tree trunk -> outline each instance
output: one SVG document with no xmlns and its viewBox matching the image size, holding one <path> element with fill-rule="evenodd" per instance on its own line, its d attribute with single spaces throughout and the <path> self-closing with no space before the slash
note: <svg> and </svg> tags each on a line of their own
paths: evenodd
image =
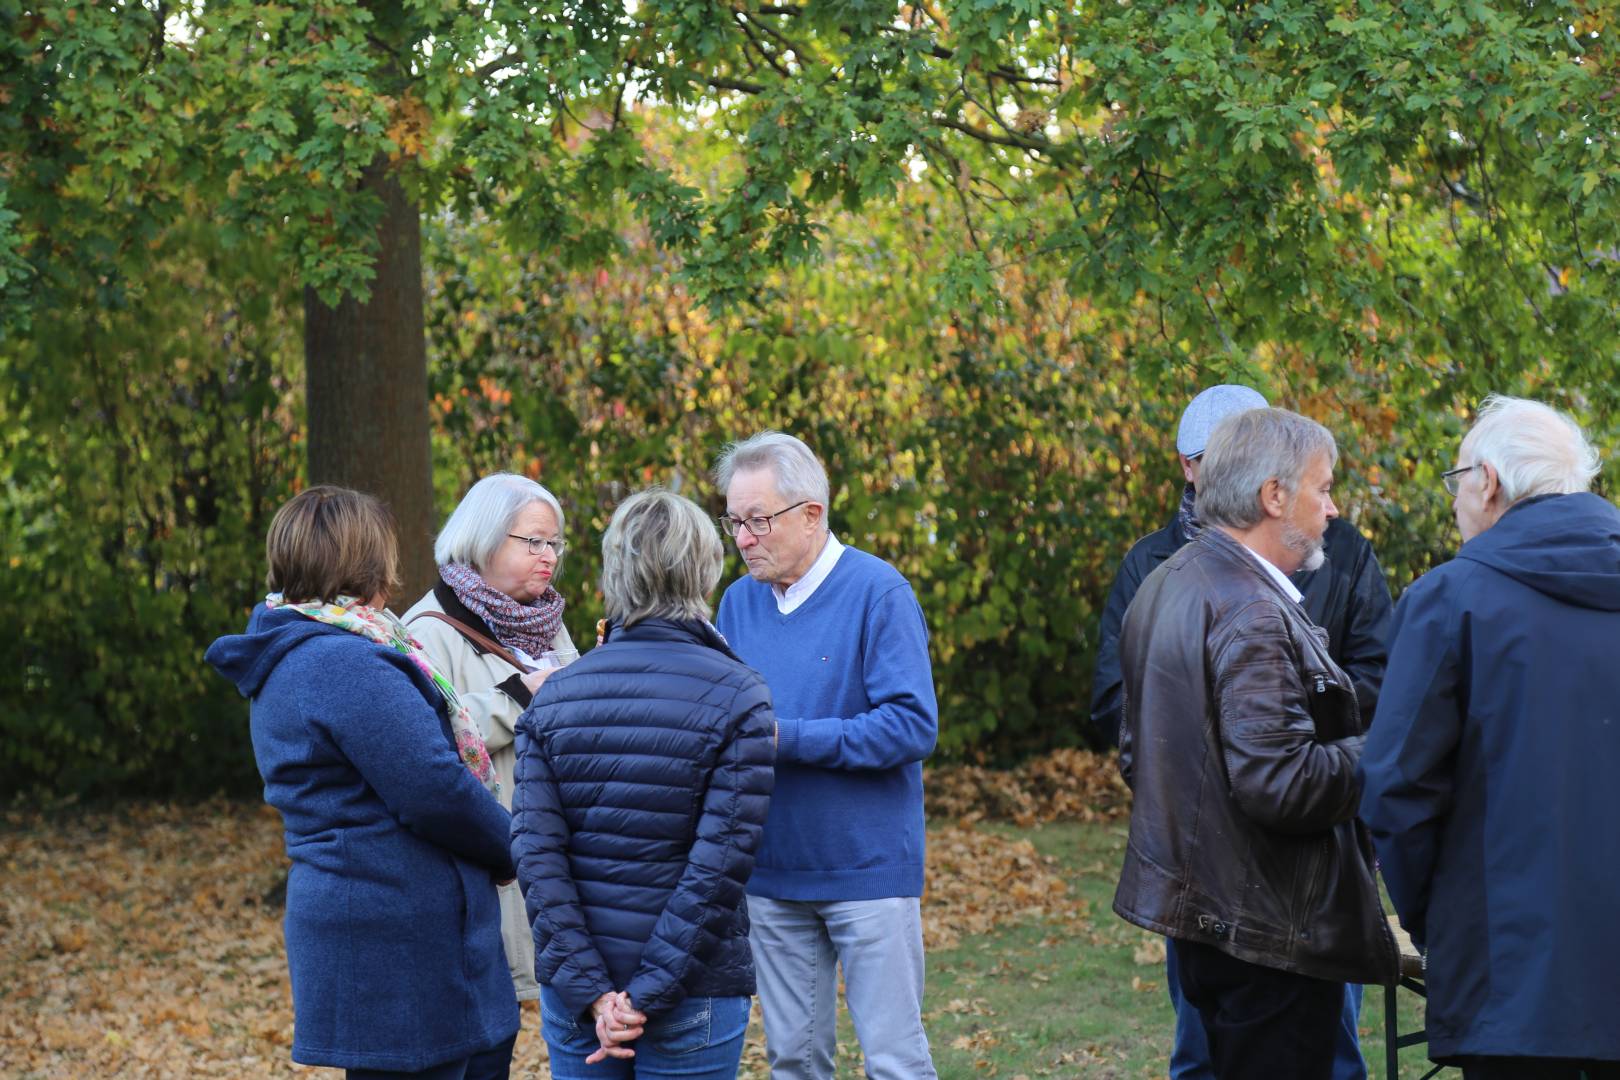
<svg viewBox="0 0 1620 1080">
<path fill-rule="evenodd" d="M 375 494 L 387 503 L 398 520 L 403 592 L 389 601 L 394 610 L 403 611 L 431 586 L 433 576 L 432 545 L 436 523 L 433 506 L 421 247 L 420 213 L 384 160 L 369 167 L 361 184 L 382 199 L 385 209 L 377 231 L 380 243 L 370 301 L 362 304 L 349 295 L 332 308 L 308 288 L 304 297 L 309 482 L 338 484 Z"/>
</svg>

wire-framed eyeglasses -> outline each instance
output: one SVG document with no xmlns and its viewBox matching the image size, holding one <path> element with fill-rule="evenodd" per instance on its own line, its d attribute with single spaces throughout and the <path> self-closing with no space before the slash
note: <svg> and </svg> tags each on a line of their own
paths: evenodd
<svg viewBox="0 0 1620 1080">
<path fill-rule="evenodd" d="M 768 515 L 756 515 L 740 519 L 728 514 L 719 515 L 716 519 L 723 534 L 728 537 L 735 537 L 740 529 L 745 528 L 754 536 L 766 536 L 772 531 L 774 519 L 790 511 L 810 503 L 812 500 L 806 499 Z"/>
<path fill-rule="evenodd" d="M 536 556 L 541 555 L 548 547 L 559 560 L 567 550 L 567 542 L 561 538 L 551 539 L 539 537 L 528 537 L 515 534 L 507 534 L 509 538 L 517 539 L 526 543 L 529 554 Z"/>
<path fill-rule="evenodd" d="M 1457 497 L 1460 487 L 1461 479 L 1463 475 L 1481 466 L 1482 462 L 1469 465 L 1461 466 L 1445 471 L 1441 475 L 1443 485 L 1448 494 L 1453 497 Z"/>
</svg>

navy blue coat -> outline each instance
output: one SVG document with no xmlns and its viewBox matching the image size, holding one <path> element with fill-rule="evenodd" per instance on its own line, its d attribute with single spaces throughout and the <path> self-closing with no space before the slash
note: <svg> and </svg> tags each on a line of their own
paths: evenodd
<svg viewBox="0 0 1620 1080">
<path fill-rule="evenodd" d="M 1428 947 L 1428 1037 L 1431 1058 L 1484 1055 L 1620 1059 L 1620 1024 L 1615 1020 L 1614 995 L 1620 970 L 1620 527 L 1620 511 L 1593 494 L 1527 499 L 1409 588 L 1397 607 L 1389 667 L 1363 757 L 1362 817 L 1371 830 L 1393 904 L 1415 941 Z"/>
<path fill-rule="evenodd" d="M 281 811 L 291 861 L 284 931 L 295 1013 L 294 1062 L 332 1067 L 416 1071 L 492 1048 L 517 1032 L 519 1010 L 502 946 L 495 878 L 511 878 L 508 814 L 458 758 L 439 692 L 406 657 L 360 637 L 288 610 L 255 609 L 245 634 L 221 637 L 205 658 L 251 700 L 251 736 L 267 802 Z"/>
<path fill-rule="evenodd" d="M 774 720 L 768 688 L 707 623 L 646 620 L 626 629 L 612 629 L 607 642 L 548 679 L 520 721 L 511 842 L 536 944 L 536 976 L 579 1015 L 606 991 L 627 990 L 635 1007 L 654 1018 L 691 996 L 750 996 L 755 990 L 744 888 L 752 871 L 774 781 Z"/>
</svg>

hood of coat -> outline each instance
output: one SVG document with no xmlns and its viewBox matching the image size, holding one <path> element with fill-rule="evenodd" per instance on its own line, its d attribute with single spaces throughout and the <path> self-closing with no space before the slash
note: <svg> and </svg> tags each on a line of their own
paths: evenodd
<svg viewBox="0 0 1620 1080">
<path fill-rule="evenodd" d="M 335 633 L 344 635 L 347 631 L 318 622 L 288 608 L 271 609 L 261 604 L 254 609 L 244 634 L 220 636 L 206 651 L 204 659 L 224 677 L 233 683 L 244 697 L 254 697 L 277 666 L 294 648 L 316 636 Z"/>
<path fill-rule="evenodd" d="M 1460 547 L 1458 558 L 1486 565 L 1547 596 L 1573 606 L 1608 611 L 1620 611 L 1620 510 L 1603 498 L 1590 493 L 1534 497 L 1512 506 L 1493 526 Z"/>
</svg>

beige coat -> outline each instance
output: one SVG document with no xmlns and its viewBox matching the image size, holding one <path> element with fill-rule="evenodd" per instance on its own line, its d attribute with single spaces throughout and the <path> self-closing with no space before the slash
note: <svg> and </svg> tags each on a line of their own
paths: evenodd
<svg viewBox="0 0 1620 1080">
<path fill-rule="evenodd" d="M 515 725 L 525 706 L 499 686 L 520 672 L 492 652 L 482 654 L 452 626 L 438 619 L 418 617 L 425 611 L 443 612 L 440 601 L 431 590 L 402 617 L 412 634 L 455 688 L 469 710 L 485 740 L 500 787 L 498 799 L 505 808 L 511 810 L 516 756 L 514 741 Z M 503 940 L 518 1000 L 538 999 L 540 991 L 534 977 L 534 945 L 520 889 L 516 882 L 500 888 Z M 564 626 L 552 646 L 558 651 L 571 651 L 575 648 Z"/>
</svg>

